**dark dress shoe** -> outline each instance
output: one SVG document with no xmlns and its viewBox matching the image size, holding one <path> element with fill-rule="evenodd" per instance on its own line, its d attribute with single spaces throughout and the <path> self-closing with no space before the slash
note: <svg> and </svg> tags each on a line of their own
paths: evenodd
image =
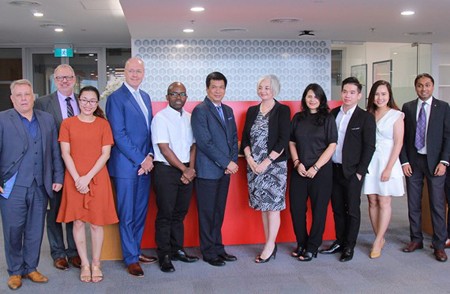
<svg viewBox="0 0 450 294">
<path fill-rule="evenodd" d="M 144 275 L 144 273 L 139 263 L 133 263 L 129 265 L 128 265 L 127 269 L 130 275 L 132 275 L 138 277 L 143 277 Z"/>
<path fill-rule="evenodd" d="M 345 248 L 343 251 L 341 256 L 340 259 L 341 262 L 346 262 L 352 260 L 354 253 L 354 249 L 352 248 Z"/>
<path fill-rule="evenodd" d="M 419 249 L 423 249 L 423 243 L 421 242 L 410 242 L 407 246 L 402 249 L 403 252 L 407 253 L 414 252 L 414 251 Z"/>
<path fill-rule="evenodd" d="M 154 263 L 158 260 L 157 257 L 152 256 L 148 256 L 141 253 L 141 255 L 139 255 L 139 262 L 143 263 L 144 264 L 150 264 Z"/>
<path fill-rule="evenodd" d="M 231 255 L 225 252 L 226 253 L 220 254 L 219 255 L 219 256 L 223 261 L 232 262 L 237 260 L 237 257 L 233 255 Z"/>
<path fill-rule="evenodd" d="M 437 260 L 441 262 L 446 262 L 447 260 L 447 256 L 444 250 L 445 249 L 435 249 L 434 251 L 434 255 L 436 259 Z"/>
<path fill-rule="evenodd" d="M 322 254 L 333 254 L 344 251 L 343 250 L 343 246 L 338 243 L 336 241 L 327 249 L 323 249 L 319 251 Z"/>
<path fill-rule="evenodd" d="M 81 258 L 78 256 L 73 256 L 75 257 L 70 257 L 69 256 L 68 261 L 73 267 L 77 268 L 81 268 Z"/>
<path fill-rule="evenodd" d="M 190 263 L 195 262 L 199 260 L 199 258 L 195 256 L 191 256 L 187 254 L 186 253 L 184 250 L 181 249 L 172 255 L 172 260 L 178 260 L 183 262 Z"/>
<path fill-rule="evenodd" d="M 298 258 L 299 261 L 310 261 L 314 258 L 317 258 L 317 251 L 314 252 L 304 251 Z"/>
<path fill-rule="evenodd" d="M 64 258 L 58 258 L 54 260 L 54 267 L 60 270 L 67 270 L 69 269 L 69 265 L 66 259 Z"/>
<path fill-rule="evenodd" d="M 304 247 L 300 245 L 297 245 L 297 246 L 294 251 L 291 252 L 291 256 L 294 257 L 298 258 L 303 252 L 304 251 Z"/>
<path fill-rule="evenodd" d="M 160 258 L 160 268 L 162 272 L 170 273 L 175 271 L 175 269 L 172 263 L 169 255 L 165 255 L 162 259 L 162 261 Z"/>
<path fill-rule="evenodd" d="M 217 258 L 209 259 L 205 259 L 203 260 L 213 266 L 224 266 L 226 265 L 225 261 L 221 258 L 219 257 L 215 257 Z"/>
</svg>

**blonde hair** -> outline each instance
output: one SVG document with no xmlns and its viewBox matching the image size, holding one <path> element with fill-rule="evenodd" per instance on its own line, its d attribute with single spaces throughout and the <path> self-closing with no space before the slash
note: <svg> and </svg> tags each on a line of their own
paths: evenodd
<svg viewBox="0 0 450 294">
<path fill-rule="evenodd" d="M 10 86 L 11 93 L 11 95 L 13 91 L 16 86 L 23 85 L 28 85 L 33 91 L 33 87 L 30 81 L 26 79 L 18 79 L 20 80 L 16 80 L 12 82 Z"/>
</svg>

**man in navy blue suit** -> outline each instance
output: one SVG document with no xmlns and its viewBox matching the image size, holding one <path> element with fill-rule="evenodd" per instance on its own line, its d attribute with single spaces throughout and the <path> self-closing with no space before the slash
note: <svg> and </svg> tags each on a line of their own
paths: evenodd
<svg viewBox="0 0 450 294">
<path fill-rule="evenodd" d="M 125 65 L 125 81 L 122 86 L 108 97 L 106 108 L 107 116 L 112 129 L 115 144 L 112 149 L 108 166 L 109 172 L 115 186 L 117 198 L 117 208 L 120 221 L 119 226 L 123 259 L 129 273 L 134 276 L 142 277 L 144 273 L 139 263 L 153 263 L 158 260 L 154 257 L 144 255 L 141 251 L 141 244 L 148 205 L 150 189 L 150 172 L 153 168 L 153 149 L 151 139 L 151 127 L 152 113 L 150 96 L 140 88 L 145 73 L 144 68 L 144 62 L 140 59 L 135 57 L 129 59 Z"/>
<path fill-rule="evenodd" d="M 57 139 L 57 131 L 54 118 L 48 113 L 38 110 L 33 110 L 34 102 L 34 96 L 31 83 L 27 80 L 16 80 L 11 85 L 11 98 L 14 108 L 0 112 L 0 210 L 2 219 L 5 251 L 5 255 L 9 274 L 8 285 L 10 289 L 15 290 L 22 286 L 22 276 L 27 278 L 36 283 L 47 283 L 49 279 L 37 271 L 44 228 L 45 216 L 49 197 L 54 197 L 53 192 L 61 191 L 64 175 L 64 170 Z"/>
<path fill-rule="evenodd" d="M 222 241 L 222 235 L 221 231 L 230 181 L 230 175 L 238 172 L 238 141 L 236 124 L 232 108 L 221 103 L 226 93 L 227 79 L 221 72 L 213 72 L 206 77 L 206 87 L 207 95 L 203 102 L 196 106 L 192 113 L 191 121 L 193 133 L 197 144 L 196 168 L 197 172 L 196 186 L 200 234 L 200 247 L 204 261 L 214 266 L 224 266 L 226 261 L 230 262 L 238 259 L 234 256 L 226 253 Z"/>
</svg>

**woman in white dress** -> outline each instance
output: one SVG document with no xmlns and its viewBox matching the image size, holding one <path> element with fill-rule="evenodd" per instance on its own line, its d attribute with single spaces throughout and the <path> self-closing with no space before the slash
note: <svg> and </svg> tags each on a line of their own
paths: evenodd
<svg viewBox="0 0 450 294">
<path fill-rule="evenodd" d="M 368 195 L 370 220 L 376 237 L 370 253 L 370 258 L 377 258 L 381 256 L 381 251 L 385 243 L 384 236 L 389 224 L 391 216 L 391 196 L 404 196 L 404 185 L 403 174 L 399 158 L 399 154 L 403 145 L 404 123 L 403 121 L 404 115 L 398 108 L 393 98 L 391 86 L 387 81 L 379 80 L 373 84 L 368 98 L 367 111 L 373 113 L 376 119 L 377 126 L 376 137 L 376 150 L 369 165 L 363 188 L 363 193 Z"/>
</svg>

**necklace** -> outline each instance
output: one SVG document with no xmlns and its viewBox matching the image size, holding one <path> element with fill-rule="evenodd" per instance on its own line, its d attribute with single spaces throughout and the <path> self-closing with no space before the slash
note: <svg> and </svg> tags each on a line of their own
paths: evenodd
<svg viewBox="0 0 450 294">
<path fill-rule="evenodd" d="M 260 105 L 260 112 L 264 115 L 265 115 L 274 107 L 275 103 L 275 102 L 273 99 L 272 102 L 270 106 L 266 108 L 264 106 L 262 102 Z"/>
</svg>

